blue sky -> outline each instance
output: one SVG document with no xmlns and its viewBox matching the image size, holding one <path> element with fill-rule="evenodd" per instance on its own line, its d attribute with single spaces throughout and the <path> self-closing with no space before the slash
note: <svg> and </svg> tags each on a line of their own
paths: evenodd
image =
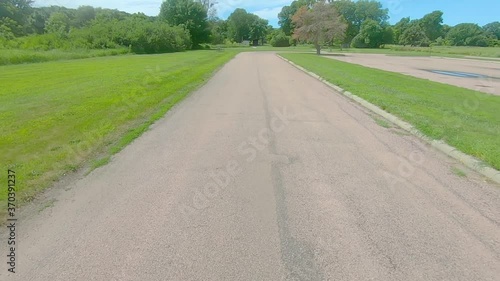
<svg viewBox="0 0 500 281">
<path fill-rule="evenodd" d="M 464 22 L 470 22 L 482 25 L 495 21 L 500 21 L 500 0 L 380 0 L 384 7 L 389 9 L 390 22 L 395 23 L 404 17 L 410 16 L 412 19 L 421 18 L 422 16 L 435 10 L 440 10 L 444 12 L 444 24 L 453 25 Z M 100 7 L 116 9 L 132 13 L 141 12 L 152 16 L 158 14 L 162 0 L 36 0 L 34 5 L 39 6 L 57 5 L 75 8 L 81 5 L 90 5 L 96 7 Z M 225 18 L 236 8 L 243 8 L 264 18 L 269 20 L 270 24 L 277 26 L 277 15 L 284 5 L 288 5 L 293 1 L 289 0 L 255 0 L 251 1 L 237 0 L 218 0 L 217 9 L 220 17 Z"/>
</svg>

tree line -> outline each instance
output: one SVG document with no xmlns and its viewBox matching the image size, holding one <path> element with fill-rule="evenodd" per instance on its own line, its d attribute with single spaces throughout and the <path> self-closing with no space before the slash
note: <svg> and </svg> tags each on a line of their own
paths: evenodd
<svg viewBox="0 0 500 281">
<path fill-rule="evenodd" d="M 462 46 L 500 46 L 500 22 L 496 21 L 483 26 L 472 23 L 463 23 L 452 26 L 443 24 L 443 11 L 434 11 L 419 19 L 404 18 L 394 25 L 389 24 L 388 9 L 383 9 L 381 2 L 370 0 L 361 0 L 357 1 L 347 0 L 327 1 L 305 0 L 296 0 L 289 5 L 283 7 L 278 16 L 281 36 L 284 40 L 289 39 L 290 43 L 295 43 L 297 27 L 297 23 L 293 20 L 297 13 L 301 13 L 301 9 L 313 10 L 313 6 L 322 1 L 324 7 L 330 7 L 338 13 L 342 22 L 346 24 L 345 33 L 340 42 L 325 42 L 331 44 L 339 44 L 359 48 L 378 48 L 386 44 L 392 44 L 427 47 L 433 45 Z M 325 19 L 318 18 L 318 23 Z"/>
<path fill-rule="evenodd" d="M 57 49 L 94 49 L 127 48 L 136 53 L 157 53 L 181 51 L 191 49 L 204 48 L 203 44 L 227 44 L 249 40 L 254 40 L 263 44 L 266 36 L 272 27 L 268 25 L 268 21 L 261 18 L 242 9 L 236 9 L 226 21 L 215 16 L 216 12 L 207 0 L 166 0 L 161 5 L 158 16 L 151 17 L 142 13 L 130 14 L 122 11 L 84 6 L 74 9 L 57 6 L 45 7 L 33 7 L 33 0 L 1 0 L 0 5 L 0 47 L 44 50 Z"/>
</svg>

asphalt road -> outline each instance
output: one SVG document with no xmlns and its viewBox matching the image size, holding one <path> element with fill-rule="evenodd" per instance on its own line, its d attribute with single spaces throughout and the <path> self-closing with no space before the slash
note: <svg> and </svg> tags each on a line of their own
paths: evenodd
<svg viewBox="0 0 500 281">
<path fill-rule="evenodd" d="M 54 203 L 19 222 L 16 275 L 7 275 L 7 264 L 2 260 L 1 280 L 336 280 L 497 280 L 500 274 L 500 189 L 477 175 L 397 129 L 379 126 L 369 113 L 270 53 L 242 53 L 224 67 L 202 88 L 189 97 L 132 144 L 115 156 L 110 164 L 67 184 L 58 194 Z M 466 171 L 467 177 L 460 177 L 451 171 L 454 166 Z M 1 247 L 6 248 L 5 234 L 2 234 Z"/>
</svg>

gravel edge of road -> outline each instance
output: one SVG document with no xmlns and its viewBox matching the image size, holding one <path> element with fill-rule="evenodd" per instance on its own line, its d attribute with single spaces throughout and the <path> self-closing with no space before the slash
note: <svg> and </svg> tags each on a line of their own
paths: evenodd
<svg viewBox="0 0 500 281">
<path fill-rule="evenodd" d="M 329 82 L 324 78 L 312 72 L 277 54 L 278 57 L 300 70 L 323 83 L 335 91 L 352 100 L 376 114 L 386 119 L 390 122 L 427 143 L 443 153 L 459 161 L 471 169 L 481 174 L 496 183 L 500 184 L 500 171 L 497 170 L 490 167 L 485 167 L 482 161 L 464 153 L 440 140 L 434 140 L 428 137 L 415 128 L 414 126 L 387 112 L 375 105 L 345 90 L 340 87 Z"/>
</svg>

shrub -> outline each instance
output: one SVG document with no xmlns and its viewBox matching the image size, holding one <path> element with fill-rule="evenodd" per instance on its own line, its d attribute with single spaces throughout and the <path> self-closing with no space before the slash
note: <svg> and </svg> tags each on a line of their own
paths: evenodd
<svg viewBox="0 0 500 281">
<path fill-rule="evenodd" d="M 367 48 L 367 45 L 365 44 L 365 40 L 363 36 L 360 33 L 353 38 L 351 43 L 351 47 L 356 48 Z"/>
<path fill-rule="evenodd" d="M 472 37 L 466 39 L 466 45 L 468 46 L 472 46 L 487 47 L 489 42 L 487 41 L 489 41 L 487 37 L 483 35 L 480 35 Z"/>
<path fill-rule="evenodd" d="M 279 32 L 274 35 L 271 40 L 270 43 L 273 47 L 289 47 L 290 45 L 290 43 L 291 37 L 286 35 L 282 32 Z"/>
</svg>

